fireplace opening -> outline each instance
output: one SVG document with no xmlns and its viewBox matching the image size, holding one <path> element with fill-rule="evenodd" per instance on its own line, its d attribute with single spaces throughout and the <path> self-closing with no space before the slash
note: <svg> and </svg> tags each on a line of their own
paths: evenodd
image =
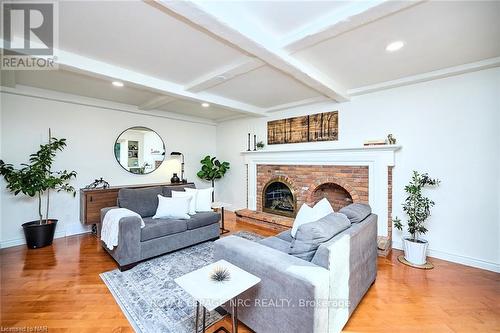
<svg viewBox="0 0 500 333">
<path fill-rule="evenodd" d="M 316 203 L 325 197 L 329 201 L 335 211 L 337 211 L 353 202 L 352 196 L 350 194 L 346 189 L 339 185 L 335 183 L 323 183 L 315 189 L 313 193 L 313 197 L 314 203 Z"/>
<path fill-rule="evenodd" d="M 263 211 L 266 212 L 289 217 L 295 217 L 296 213 L 296 198 L 293 191 L 291 186 L 283 181 L 277 180 L 272 180 L 265 186 L 263 191 L 262 198 L 262 203 Z"/>
</svg>

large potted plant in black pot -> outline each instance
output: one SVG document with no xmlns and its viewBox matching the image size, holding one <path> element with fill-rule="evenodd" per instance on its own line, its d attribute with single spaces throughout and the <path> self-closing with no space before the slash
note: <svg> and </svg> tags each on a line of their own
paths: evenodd
<svg viewBox="0 0 500 333">
<path fill-rule="evenodd" d="M 15 195 L 22 194 L 32 197 L 37 197 L 38 205 L 38 220 L 26 222 L 22 224 L 28 248 L 39 248 L 52 244 L 58 219 L 49 218 L 50 198 L 50 191 L 54 190 L 58 192 L 68 192 L 76 195 L 75 189 L 68 183 L 72 178 L 76 177 L 76 171 L 52 171 L 51 168 L 57 152 L 63 150 L 66 145 L 66 139 L 59 139 L 52 137 L 49 128 L 49 142 L 40 146 L 39 151 L 30 155 L 29 163 L 23 163 L 19 169 L 15 169 L 12 164 L 7 164 L 0 160 L 0 174 L 4 177 L 7 184 L 7 189 Z M 46 197 L 45 216 L 43 212 L 42 198 Z"/>
<path fill-rule="evenodd" d="M 431 214 L 431 208 L 436 204 L 432 200 L 422 194 L 422 191 L 425 187 L 438 186 L 440 182 L 439 180 L 430 178 L 427 173 L 421 174 L 414 170 L 411 181 L 405 187 L 405 191 L 407 196 L 403 205 L 403 210 L 408 217 L 407 230 L 409 235 L 403 238 L 403 246 L 406 260 L 411 263 L 417 265 L 422 265 L 426 264 L 426 254 L 428 245 L 428 241 L 419 236 L 424 234 L 428 231 L 424 223 Z M 400 219 L 396 217 L 393 222 L 396 229 L 403 230 L 403 225 Z"/>
</svg>

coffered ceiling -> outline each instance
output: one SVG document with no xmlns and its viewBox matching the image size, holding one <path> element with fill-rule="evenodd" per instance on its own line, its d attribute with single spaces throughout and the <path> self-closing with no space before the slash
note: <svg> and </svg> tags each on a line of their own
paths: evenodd
<svg viewBox="0 0 500 333">
<path fill-rule="evenodd" d="M 500 65 L 500 22 L 497 18 L 500 8 L 499 1 L 167 1 L 59 1 L 59 40 L 58 55 L 59 71 L 27 71 L 12 73 L 2 72 L 4 86 L 26 85 L 134 105 L 139 109 L 175 112 L 219 121 L 240 116 L 261 116 L 269 112 L 278 112 L 288 107 L 327 101 L 345 102 L 360 94 Z M 405 47 L 395 52 L 386 52 L 386 46 L 393 41 L 402 41 Z M 113 87 L 110 81 L 122 81 L 125 87 Z M 201 107 L 201 103 L 210 103 L 209 107 Z"/>
</svg>

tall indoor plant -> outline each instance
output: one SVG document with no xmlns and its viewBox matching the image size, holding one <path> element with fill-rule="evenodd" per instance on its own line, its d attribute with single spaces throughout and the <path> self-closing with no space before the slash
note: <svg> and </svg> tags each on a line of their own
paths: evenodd
<svg viewBox="0 0 500 333">
<path fill-rule="evenodd" d="M 212 187 L 214 187 L 216 179 L 221 179 L 230 168 L 230 162 L 221 162 L 215 158 L 208 155 L 203 159 L 201 161 L 202 167 L 200 171 L 198 171 L 197 176 L 202 179 L 212 182 Z M 214 192 L 212 192 L 212 201 L 214 201 Z"/>
<path fill-rule="evenodd" d="M 22 225 L 25 235 L 28 248 L 37 248 L 49 245 L 52 243 L 58 219 L 49 219 L 50 197 L 50 191 L 54 190 L 58 192 L 68 192 L 76 195 L 75 189 L 68 183 L 72 178 L 76 177 L 76 171 L 52 171 L 51 168 L 57 152 L 63 150 L 66 145 L 66 139 L 59 139 L 52 137 L 49 128 L 49 143 L 40 145 L 40 149 L 29 157 L 29 163 L 23 163 L 19 169 L 15 169 L 12 164 L 7 164 L 0 160 L 0 174 L 4 177 L 7 184 L 6 188 L 16 196 L 21 193 L 30 197 L 37 197 L 38 205 L 38 220 L 27 222 Z M 45 217 L 43 211 L 42 199 L 44 195 L 46 196 Z"/>
<path fill-rule="evenodd" d="M 405 187 L 405 191 L 407 196 L 403 204 L 403 210 L 408 217 L 407 228 L 410 237 L 403 237 L 403 244 L 405 255 L 405 259 L 411 263 L 418 265 L 422 265 L 426 263 L 426 253 L 429 242 L 419 237 L 428 231 L 424 223 L 431 214 L 431 208 L 436 204 L 432 200 L 422 194 L 422 190 L 426 187 L 434 186 L 438 186 L 441 181 L 429 177 L 427 173 L 421 174 L 417 171 L 413 171 L 413 175 L 411 181 Z M 403 224 L 397 216 L 394 220 L 394 226 L 399 230 L 403 230 Z"/>
</svg>

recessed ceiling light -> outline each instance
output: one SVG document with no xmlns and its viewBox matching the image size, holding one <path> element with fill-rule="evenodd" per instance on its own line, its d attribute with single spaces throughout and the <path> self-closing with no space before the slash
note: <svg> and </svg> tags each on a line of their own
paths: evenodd
<svg viewBox="0 0 500 333">
<path fill-rule="evenodd" d="M 225 80 L 226 78 L 227 77 L 223 75 L 219 75 L 215 77 L 217 78 L 216 79 L 220 80 L 221 81 Z"/>
<path fill-rule="evenodd" d="M 386 51 L 390 52 L 394 52 L 399 50 L 404 47 L 405 43 L 402 41 L 396 41 L 389 43 L 386 47 Z"/>
<path fill-rule="evenodd" d="M 118 87 L 123 87 L 124 85 L 122 82 L 118 81 L 114 81 L 113 80 L 112 85 Z"/>
<path fill-rule="evenodd" d="M 201 106 L 205 108 L 207 108 L 211 105 L 209 103 L 203 102 L 205 103 L 201 103 Z"/>
</svg>

